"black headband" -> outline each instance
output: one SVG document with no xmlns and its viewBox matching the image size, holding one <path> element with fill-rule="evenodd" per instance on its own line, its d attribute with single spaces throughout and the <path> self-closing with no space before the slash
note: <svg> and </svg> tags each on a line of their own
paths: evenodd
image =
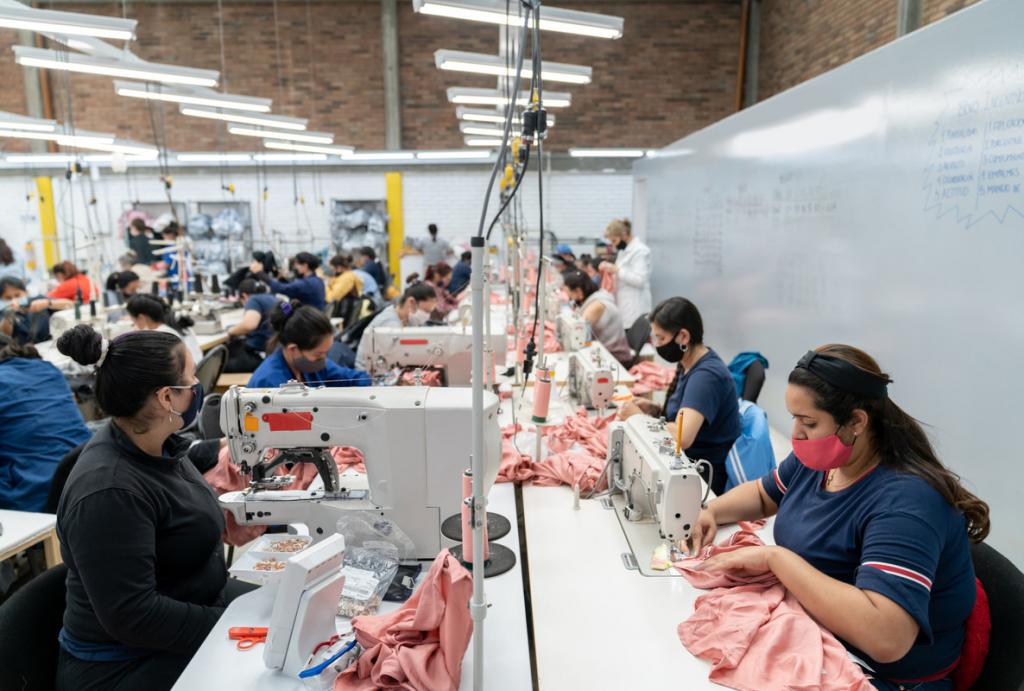
<svg viewBox="0 0 1024 691">
<path fill-rule="evenodd" d="M 808 351 L 795 366 L 805 369 L 821 378 L 828 383 L 848 393 L 872 399 L 882 399 L 888 396 L 887 387 L 888 381 L 878 376 L 872 374 L 842 359 L 818 353 L 814 351 Z"/>
</svg>

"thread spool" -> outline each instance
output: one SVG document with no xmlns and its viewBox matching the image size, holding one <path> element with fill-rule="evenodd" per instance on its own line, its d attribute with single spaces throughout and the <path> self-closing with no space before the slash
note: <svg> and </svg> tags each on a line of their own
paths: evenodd
<svg viewBox="0 0 1024 691">
<path fill-rule="evenodd" d="M 472 482 L 472 469 L 465 469 L 462 480 L 463 502 L 461 510 L 462 528 L 462 557 L 468 564 L 473 562 L 473 534 L 471 522 Z M 490 555 L 486 521 L 484 521 L 483 530 L 483 537 L 484 543 L 483 551 L 485 562 Z"/>
<path fill-rule="evenodd" d="M 550 402 L 552 377 L 554 370 L 542 369 L 536 370 L 536 377 L 533 389 L 533 406 L 532 421 L 535 423 L 546 423 L 548 414 Z"/>
</svg>

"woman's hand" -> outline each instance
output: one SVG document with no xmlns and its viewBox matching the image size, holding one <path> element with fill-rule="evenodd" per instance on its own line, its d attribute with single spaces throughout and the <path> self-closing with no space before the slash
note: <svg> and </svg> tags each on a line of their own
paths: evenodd
<svg viewBox="0 0 1024 691">
<path fill-rule="evenodd" d="M 41 298 L 32 301 L 29 305 L 29 313 L 37 313 L 47 309 L 50 307 L 51 302 L 49 299 Z"/>
<path fill-rule="evenodd" d="M 604 261 L 599 264 L 598 271 L 603 272 L 614 274 L 618 272 L 618 267 L 614 264 L 608 261 Z"/>
<path fill-rule="evenodd" d="M 637 404 L 633 401 L 626 401 L 620 408 L 618 412 L 618 420 L 626 420 L 635 415 L 643 414 L 643 412 Z"/>
<path fill-rule="evenodd" d="M 716 555 L 704 561 L 700 566 L 701 570 L 715 573 L 730 572 L 750 577 L 762 575 L 771 571 L 769 561 L 772 551 L 777 549 L 773 546 L 758 546 L 756 547 L 747 547 Z"/>
<path fill-rule="evenodd" d="M 713 511 L 710 506 L 702 510 L 699 516 L 695 527 L 691 534 L 689 544 L 681 544 L 680 548 L 695 556 L 706 546 L 712 544 L 717 533 L 717 527 L 718 523 Z"/>
</svg>

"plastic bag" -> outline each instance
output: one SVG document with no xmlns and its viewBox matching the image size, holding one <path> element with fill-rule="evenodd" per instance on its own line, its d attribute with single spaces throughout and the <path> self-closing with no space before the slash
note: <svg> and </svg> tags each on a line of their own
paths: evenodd
<svg viewBox="0 0 1024 691">
<path fill-rule="evenodd" d="M 415 560 L 415 546 L 412 541 L 397 524 L 378 512 L 370 511 L 351 511 L 346 513 L 337 521 L 337 532 L 344 536 L 346 550 L 363 547 L 369 549 L 379 548 L 383 545 L 390 545 L 395 549 L 397 560 L 402 561 Z"/>
<path fill-rule="evenodd" d="M 343 591 L 338 606 L 338 614 L 350 618 L 376 612 L 398 569 L 397 549 L 391 544 L 379 543 L 374 548 L 350 548 L 346 545 L 342 569 L 345 579 Z"/>
</svg>

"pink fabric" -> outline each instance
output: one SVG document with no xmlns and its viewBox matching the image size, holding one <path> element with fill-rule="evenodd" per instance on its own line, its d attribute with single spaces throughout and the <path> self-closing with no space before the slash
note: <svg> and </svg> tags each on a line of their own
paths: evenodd
<svg viewBox="0 0 1024 691">
<path fill-rule="evenodd" d="M 676 367 L 666 368 L 652 362 L 640 362 L 628 371 L 636 380 L 630 392 L 636 396 L 643 396 L 655 391 L 666 390 L 676 376 Z"/>
<path fill-rule="evenodd" d="M 694 614 L 677 627 L 682 644 L 694 655 L 711 661 L 710 682 L 742 691 L 873 691 L 873 687 L 860 668 L 851 661 L 841 643 L 810 616 L 771 572 L 752 578 L 729 573 L 712 573 L 696 570 L 696 566 L 709 556 L 763 543 L 747 525 L 720 546 L 708 546 L 696 557 L 684 559 L 674 564 L 689 582 L 698 588 L 715 588 L 697 599 Z"/>
<path fill-rule="evenodd" d="M 549 353 L 560 352 L 561 348 L 557 336 L 557 328 L 554 323 L 545 321 L 544 326 L 544 352 Z M 530 338 L 532 327 L 532 319 L 524 331 L 515 339 L 509 339 L 510 346 L 515 348 L 517 357 L 517 362 L 523 362 L 522 355 Z M 539 352 L 540 347 L 540 343 L 534 342 Z"/>
<path fill-rule="evenodd" d="M 437 369 L 429 368 L 419 372 L 419 377 L 420 385 L 430 387 L 438 387 L 442 386 L 442 380 L 441 371 Z M 400 380 L 398 385 L 407 386 L 417 386 L 417 373 L 412 370 L 404 370 L 401 375 Z"/>
<path fill-rule="evenodd" d="M 457 691 L 460 685 L 462 663 L 473 629 L 468 606 L 472 591 L 472 575 L 444 549 L 434 561 L 426 577 L 413 594 L 398 610 L 387 614 L 357 617 L 352 622 L 356 638 L 363 652 L 355 662 L 335 680 L 334 691 Z"/>
<path fill-rule="evenodd" d="M 615 274 L 609 271 L 601 271 L 601 279 L 600 288 L 608 292 L 613 295 L 615 295 L 616 287 L 616 278 Z"/>
<path fill-rule="evenodd" d="M 202 476 L 218 496 L 225 493 L 244 489 L 248 486 L 237 465 L 231 462 L 229 447 L 225 447 L 220 450 L 217 464 Z M 261 525 L 240 526 L 229 512 L 225 511 L 225 529 L 222 540 L 230 545 L 241 546 L 257 538 L 266 531 L 267 526 Z M 333 447 L 331 452 L 340 473 L 350 466 L 359 472 L 366 473 L 362 452 L 352 447 Z M 306 489 L 317 476 L 316 468 L 310 464 L 300 464 L 292 469 L 296 474 L 296 480 L 286 489 Z M 287 469 L 282 466 L 274 470 L 275 475 L 288 474 Z M 267 454 L 268 459 L 276 455 L 276 451 L 272 451 Z"/>
</svg>

